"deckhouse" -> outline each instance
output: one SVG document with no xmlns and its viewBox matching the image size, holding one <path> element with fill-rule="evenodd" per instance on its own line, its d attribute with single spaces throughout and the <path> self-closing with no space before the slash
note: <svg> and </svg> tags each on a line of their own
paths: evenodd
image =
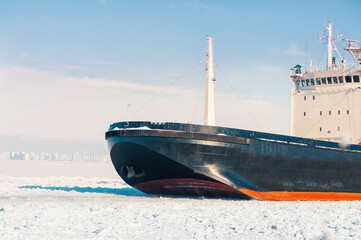
<svg viewBox="0 0 361 240">
<path fill-rule="evenodd" d="M 290 76 L 294 83 L 296 88 L 291 91 L 291 135 L 293 136 L 333 141 L 338 141 L 347 144 L 357 144 L 361 142 L 361 85 L 360 80 L 361 76 L 361 49 L 359 41 L 344 39 L 345 43 L 345 57 L 343 60 L 333 41 L 341 35 L 332 36 L 332 23 L 330 22 L 327 28 L 329 35 L 318 38 L 327 40 L 327 44 L 328 52 L 326 69 L 319 69 L 313 66 L 314 60 L 309 60 L 308 66 L 304 70 L 299 64 L 292 68 Z M 354 65 L 346 64 L 346 52 L 352 56 Z M 335 57 L 331 56 L 333 51 L 336 51 L 341 60 L 337 62 Z"/>
</svg>

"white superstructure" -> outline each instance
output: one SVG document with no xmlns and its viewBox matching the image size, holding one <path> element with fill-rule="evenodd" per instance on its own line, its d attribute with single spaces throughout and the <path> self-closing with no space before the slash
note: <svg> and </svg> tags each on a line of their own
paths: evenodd
<svg viewBox="0 0 361 240">
<path fill-rule="evenodd" d="M 328 32 L 328 36 L 318 38 L 327 40 L 328 55 L 326 71 L 320 71 L 312 66 L 313 59 L 309 61 L 309 65 L 304 72 L 299 65 L 291 69 L 291 77 L 295 85 L 295 89 L 291 93 L 291 135 L 294 136 L 357 144 L 361 142 L 361 60 L 360 55 L 361 51 L 360 42 L 353 40 L 343 39 L 347 42 L 344 50 L 352 55 L 353 61 L 357 64 L 353 67 L 346 66 L 346 59 L 342 59 L 338 62 L 332 55 L 332 51 L 336 51 L 341 59 L 341 56 L 337 50 L 334 39 L 341 36 L 332 36 L 332 22 L 326 28 Z"/>
</svg>

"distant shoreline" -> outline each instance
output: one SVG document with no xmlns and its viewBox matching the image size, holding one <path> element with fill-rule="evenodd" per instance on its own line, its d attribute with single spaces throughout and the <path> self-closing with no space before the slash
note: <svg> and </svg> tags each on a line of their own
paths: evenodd
<svg viewBox="0 0 361 240">
<path fill-rule="evenodd" d="M 0 160 L 0 175 L 4 175 L 18 177 L 37 177 L 60 176 L 75 176 L 92 178 L 93 177 L 102 177 L 119 179 L 120 178 L 116 172 L 111 162 L 95 162 L 61 161 L 39 160 Z"/>
</svg>

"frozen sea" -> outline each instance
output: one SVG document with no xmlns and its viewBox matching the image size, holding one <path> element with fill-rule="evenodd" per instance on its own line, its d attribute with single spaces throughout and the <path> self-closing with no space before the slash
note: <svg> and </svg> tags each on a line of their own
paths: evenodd
<svg viewBox="0 0 361 240">
<path fill-rule="evenodd" d="M 271 202 L 193 198 L 172 198 L 153 195 L 146 195 L 128 186 L 118 177 L 110 163 L 41 162 L 29 161 L 0 161 L 0 239 L 168 239 L 361 239 L 361 201 L 323 202 Z"/>
</svg>

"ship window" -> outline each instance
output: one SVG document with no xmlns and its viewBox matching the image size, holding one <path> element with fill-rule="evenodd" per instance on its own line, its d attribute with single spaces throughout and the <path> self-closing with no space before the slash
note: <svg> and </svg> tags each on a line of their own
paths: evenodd
<svg viewBox="0 0 361 240">
<path fill-rule="evenodd" d="M 306 82 L 307 86 L 311 86 L 311 84 L 309 79 L 306 79 Z M 355 77 L 355 76 L 354 75 L 354 77 Z M 357 77 L 358 77 L 358 76 L 357 75 Z"/>
<path fill-rule="evenodd" d="M 359 83 L 360 81 L 359 76 L 358 75 L 354 75 L 353 78 L 353 82 L 356 83 L 356 82 Z"/>
<path fill-rule="evenodd" d="M 298 80 L 296 81 L 297 87 L 301 87 L 301 84 L 300 80 Z"/>
<path fill-rule="evenodd" d="M 304 116 L 306 116 L 306 112 L 304 112 Z"/>
<path fill-rule="evenodd" d="M 345 82 L 347 83 L 351 83 L 352 81 L 351 76 L 345 76 Z"/>
<path fill-rule="evenodd" d="M 322 115 L 322 111 L 320 111 L 320 115 Z"/>
<path fill-rule="evenodd" d="M 320 133 L 322 131 L 322 127 L 320 127 Z"/>
<path fill-rule="evenodd" d="M 320 78 L 316 78 L 316 81 L 317 85 L 321 85 L 321 81 Z"/>
<path fill-rule="evenodd" d="M 328 84 L 332 84 L 332 78 L 331 77 L 327 77 L 327 80 Z"/>
<path fill-rule="evenodd" d="M 329 115 L 331 115 L 331 111 L 329 111 Z"/>
<path fill-rule="evenodd" d="M 340 127 L 338 125 L 338 131 L 340 131 Z"/>
<path fill-rule="evenodd" d="M 315 83 L 314 79 L 310 79 L 311 85 L 312 86 L 316 85 L 315 84 Z"/>
<path fill-rule="evenodd" d="M 340 115 L 340 110 L 338 110 L 338 115 Z"/>
<path fill-rule="evenodd" d="M 326 78 L 321 78 L 322 84 L 328 84 L 326 82 Z"/>
<path fill-rule="evenodd" d="M 315 96 L 313 96 L 313 100 L 315 100 Z"/>
<path fill-rule="evenodd" d="M 306 100 L 306 96 L 304 96 L 304 100 Z"/>
<path fill-rule="evenodd" d="M 347 114 L 349 114 L 349 110 L 347 110 Z"/>
<path fill-rule="evenodd" d="M 302 80 L 302 85 L 303 87 L 306 86 L 305 80 Z"/>
<path fill-rule="evenodd" d="M 336 84 L 338 83 L 338 81 L 337 77 L 333 77 L 333 83 Z"/>
<path fill-rule="evenodd" d="M 343 76 L 340 76 L 338 77 L 339 83 L 343 83 Z"/>
</svg>

